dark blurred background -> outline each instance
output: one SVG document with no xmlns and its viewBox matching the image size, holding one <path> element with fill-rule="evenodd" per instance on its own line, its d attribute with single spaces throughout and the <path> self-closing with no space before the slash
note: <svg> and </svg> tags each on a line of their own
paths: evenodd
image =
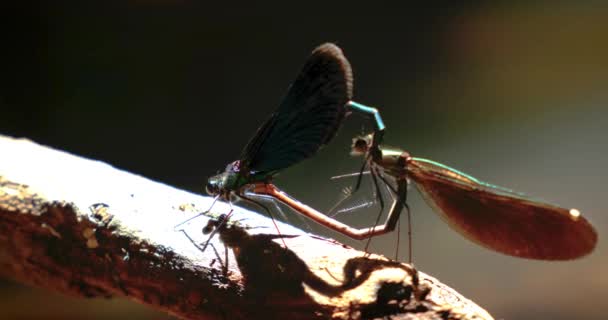
<svg viewBox="0 0 608 320">
<path fill-rule="evenodd" d="M 355 100 L 379 107 L 388 127 L 386 142 L 408 149 L 412 154 L 442 162 L 479 178 L 581 210 L 597 227 L 601 240 L 594 254 L 577 261 L 554 263 L 517 259 L 483 249 L 450 230 L 412 190 L 410 198 L 414 229 L 414 259 L 419 269 L 439 278 L 488 310 L 497 319 L 605 319 L 608 308 L 604 300 L 608 297 L 608 258 L 603 240 L 607 225 L 606 209 L 608 98 L 608 7 L 592 4 L 559 4 L 544 2 L 528 5 L 437 2 L 426 7 L 324 2 L 251 4 L 187 1 L 79 1 L 15 7 L 3 3 L 0 56 L 0 134 L 26 137 L 43 144 L 102 161 L 149 178 L 199 193 L 207 177 L 237 158 L 248 139 L 277 105 L 312 48 L 329 40 L 341 46 L 355 69 Z M 170 317 L 123 300 L 93 300 L 73 299 L 39 289 L 27 288 L 6 280 L 0 286 L 1 318 L 40 319 L 97 318 L 165 319 Z M 348 142 L 353 133 L 347 124 L 334 142 L 313 159 L 297 165 L 277 177 L 277 185 L 311 205 L 324 208 L 338 197 L 323 191 L 332 187 L 328 177 L 358 168 L 359 160 L 348 159 Z M 373 251 L 393 256 L 395 246 L 394 234 L 375 240 Z M 368 214 L 352 213 L 362 226 L 374 220 Z M 315 232 L 342 239 L 333 233 L 315 227 Z"/>
</svg>

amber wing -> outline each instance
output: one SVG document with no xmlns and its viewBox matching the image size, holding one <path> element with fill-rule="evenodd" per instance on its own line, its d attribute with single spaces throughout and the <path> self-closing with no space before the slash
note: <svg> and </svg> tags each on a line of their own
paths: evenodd
<svg viewBox="0 0 608 320">
<path fill-rule="evenodd" d="M 591 252 L 597 243 L 597 233 L 591 224 L 575 209 L 568 209 L 533 199 L 524 195 L 507 189 L 482 182 L 458 171 L 432 161 L 418 158 L 411 158 L 408 163 L 408 175 L 415 183 L 429 205 L 453 228 L 467 238 L 490 249 L 509 255 L 525 258 L 547 260 L 566 260 L 578 258 Z"/>
</svg>

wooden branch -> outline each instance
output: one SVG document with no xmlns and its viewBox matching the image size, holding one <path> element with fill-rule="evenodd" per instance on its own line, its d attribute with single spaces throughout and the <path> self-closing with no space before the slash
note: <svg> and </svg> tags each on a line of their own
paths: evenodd
<svg viewBox="0 0 608 320">
<path fill-rule="evenodd" d="M 174 228 L 178 223 L 211 207 L 212 199 L 183 191 L 116 169 L 106 164 L 81 158 L 24 140 L 0 136 L 0 272 L 21 282 L 83 297 L 124 296 L 185 319 L 272 319 L 276 318 L 303 319 L 319 318 L 354 319 L 392 317 L 396 319 L 493 319 L 487 312 L 430 276 L 419 273 L 420 285 L 415 287 L 409 266 L 375 255 L 364 257 L 363 253 L 331 240 L 305 233 L 290 226 L 278 223 L 283 239 L 278 237 L 271 221 L 263 216 L 235 206 L 229 222 L 223 225 L 218 214 L 230 212 L 229 204 L 217 202 L 209 213 L 184 225 L 183 232 Z M 209 238 L 200 232 L 203 226 L 217 234 L 203 253 L 196 246 Z"/>
</svg>

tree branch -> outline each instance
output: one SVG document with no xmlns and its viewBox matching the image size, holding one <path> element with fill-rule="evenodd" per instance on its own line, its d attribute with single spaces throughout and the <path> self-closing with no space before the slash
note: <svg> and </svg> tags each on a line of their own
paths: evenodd
<svg viewBox="0 0 608 320">
<path fill-rule="evenodd" d="M 237 207 L 226 223 L 219 214 L 230 212 L 229 204 L 217 202 L 212 211 L 178 229 L 173 228 L 182 221 L 211 207 L 212 199 L 182 191 L 114 168 L 101 162 L 88 160 L 23 140 L 0 136 L 0 273 L 25 283 L 83 297 L 125 296 L 185 319 L 267 319 L 278 318 L 303 319 L 318 318 L 351 319 L 392 317 L 396 319 L 493 319 L 487 312 L 430 276 L 419 272 L 419 286 L 415 285 L 416 277 L 409 266 L 375 255 L 365 257 L 363 253 L 331 240 L 308 234 L 287 225 L 278 223 L 283 239 L 278 237 L 271 221 L 256 213 Z M 216 234 L 203 252 L 199 251 L 209 237 L 201 233 L 201 226 Z"/>
</svg>

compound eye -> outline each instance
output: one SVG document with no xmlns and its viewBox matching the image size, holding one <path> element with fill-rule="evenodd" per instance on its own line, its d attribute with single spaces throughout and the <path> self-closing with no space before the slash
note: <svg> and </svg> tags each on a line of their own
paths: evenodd
<svg viewBox="0 0 608 320">
<path fill-rule="evenodd" d="M 210 181 L 206 184 L 205 188 L 208 195 L 215 196 L 219 194 L 219 188 L 216 182 Z"/>
<path fill-rule="evenodd" d="M 361 138 L 354 138 L 353 141 L 351 152 L 352 155 L 361 155 L 365 154 L 368 150 L 369 146 L 367 141 L 365 139 Z"/>
<path fill-rule="evenodd" d="M 367 147 L 367 141 L 363 139 L 357 139 L 357 141 L 355 143 L 355 148 L 359 150 L 365 150 Z"/>
</svg>

